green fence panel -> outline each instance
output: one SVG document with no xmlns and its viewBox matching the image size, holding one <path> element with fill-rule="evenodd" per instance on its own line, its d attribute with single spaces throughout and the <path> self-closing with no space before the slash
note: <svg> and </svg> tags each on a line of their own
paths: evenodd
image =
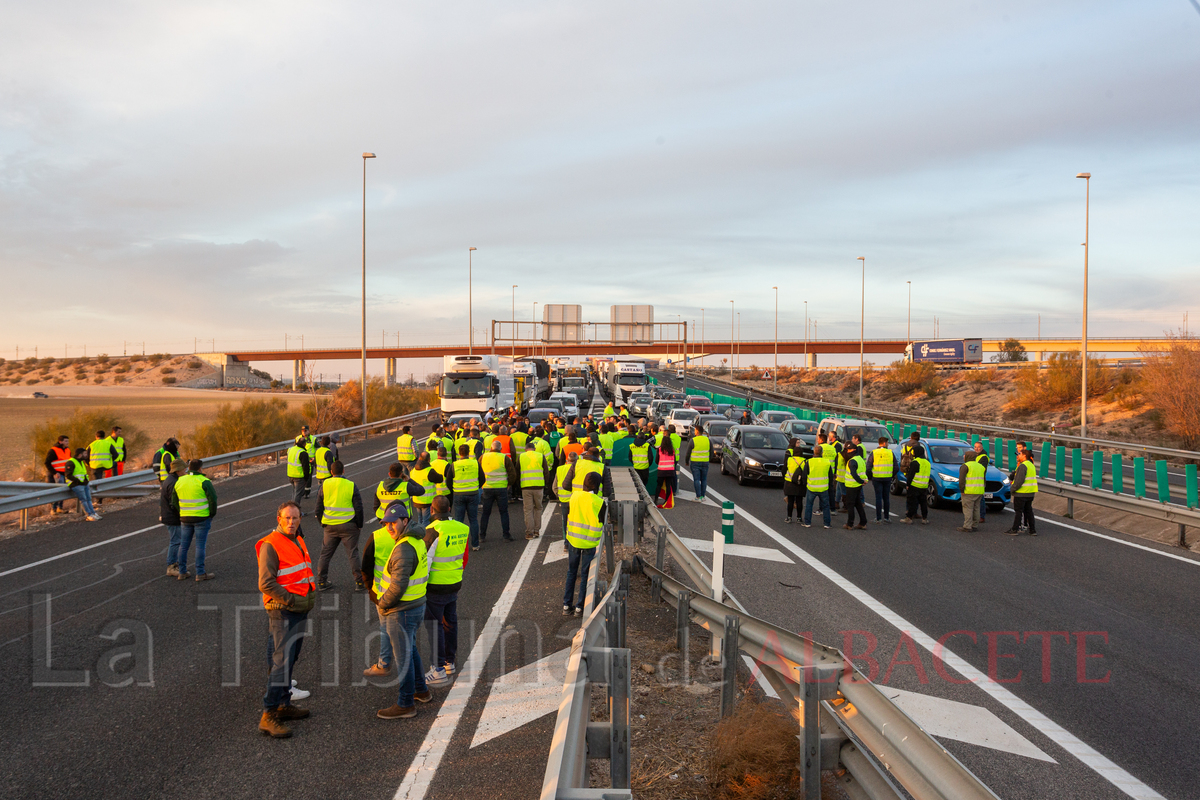
<svg viewBox="0 0 1200 800">
<path fill-rule="evenodd" d="M 1055 448 L 1055 480 L 1059 482 L 1063 482 L 1065 477 L 1066 457 L 1066 450 L 1065 446 L 1059 446 Z"/>
<path fill-rule="evenodd" d="M 1170 488 L 1167 464 L 1166 460 L 1157 460 L 1155 463 L 1158 498 L 1161 503 L 1170 503 Z"/>
<path fill-rule="evenodd" d="M 1104 472 L 1104 460 L 1102 451 L 1094 451 L 1092 459 L 1091 486 L 1094 490 L 1102 488 Z"/>
<path fill-rule="evenodd" d="M 929 438 L 929 428 L 925 425 L 921 425 L 921 438 Z"/>
<path fill-rule="evenodd" d="M 977 443 L 981 441 L 981 437 L 978 435 L 972 435 L 971 442 L 972 446 Z M 985 444 L 985 448 L 986 450 L 986 446 Z"/>
<path fill-rule="evenodd" d="M 1051 442 L 1042 442 L 1041 455 L 1038 473 L 1039 478 L 1049 478 Z M 1014 458 L 1014 464 L 1016 463 Z"/>
<path fill-rule="evenodd" d="M 1017 457 L 1016 440 L 1008 440 L 1006 445 L 1007 455 L 1007 463 L 1010 470 L 1015 468 L 1017 464 Z M 1045 459 L 1045 455 L 1043 452 L 1043 463 Z"/>
<path fill-rule="evenodd" d="M 999 437 L 994 437 L 991 451 L 994 460 L 998 469 L 1004 469 L 1004 455 L 1003 440 Z"/>
<path fill-rule="evenodd" d="M 1186 497 L 1187 507 L 1193 509 L 1200 505 L 1200 498 L 1198 498 L 1197 473 L 1197 465 L 1193 464 L 1185 465 L 1185 475 Z"/>
<path fill-rule="evenodd" d="M 1114 494 L 1119 494 L 1123 493 L 1123 459 L 1121 454 L 1114 454 L 1111 458 L 1111 479 Z"/>
<path fill-rule="evenodd" d="M 1146 492 L 1145 485 L 1145 461 L 1144 457 L 1134 457 L 1134 489 L 1135 497 L 1140 499 L 1145 497 Z"/>
<path fill-rule="evenodd" d="M 1081 448 L 1071 448 L 1071 481 L 1073 485 L 1079 485 L 1082 480 L 1082 452 Z"/>
<path fill-rule="evenodd" d="M 957 437 L 957 432 L 952 430 L 948 430 L 950 431 L 947 431 L 947 438 L 952 439 L 956 439 Z"/>
</svg>

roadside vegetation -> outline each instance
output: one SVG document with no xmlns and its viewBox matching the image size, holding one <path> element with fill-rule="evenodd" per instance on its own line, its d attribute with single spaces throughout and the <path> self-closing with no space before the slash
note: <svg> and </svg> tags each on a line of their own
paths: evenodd
<svg viewBox="0 0 1200 800">
<path fill-rule="evenodd" d="M 1196 392 L 1200 384 L 1200 342 L 1194 337 L 1181 334 L 1169 335 L 1171 342 L 1165 350 L 1143 350 L 1142 355 L 1147 361 L 1141 372 L 1140 390 L 1142 395 L 1161 417 L 1160 421 L 1166 430 L 1178 437 L 1187 449 L 1200 448 L 1200 395 Z M 1127 396 L 1134 392 L 1122 390 L 1121 402 L 1128 402 Z"/>
<path fill-rule="evenodd" d="M 120 426 L 124 437 L 128 464 L 145 453 L 149 438 L 144 431 L 125 414 L 108 407 L 95 409 L 76 408 L 70 416 L 62 418 L 56 417 L 32 427 L 28 434 L 30 461 L 26 471 L 27 479 L 44 480 L 43 460 L 47 452 L 56 442 L 59 435 L 69 435 L 71 450 L 88 446 L 95 438 L 96 431 L 103 430 L 107 435 L 114 426 Z"/>
</svg>

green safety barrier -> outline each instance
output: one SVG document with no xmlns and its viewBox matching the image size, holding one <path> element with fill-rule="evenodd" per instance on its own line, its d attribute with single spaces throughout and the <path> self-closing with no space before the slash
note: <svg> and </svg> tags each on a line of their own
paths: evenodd
<svg viewBox="0 0 1200 800">
<path fill-rule="evenodd" d="M 1009 469 L 1015 469 L 1017 462 L 1016 440 L 1008 440 L 1006 446 Z M 1045 459 L 1045 453 L 1043 453 L 1043 463 Z"/>
<path fill-rule="evenodd" d="M 1081 448 L 1071 448 L 1071 481 L 1073 485 L 1079 485 L 1082 480 L 1082 452 Z"/>
<path fill-rule="evenodd" d="M 1145 461 L 1144 457 L 1134 457 L 1134 489 L 1135 497 L 1141 499 L 1145 497 Z"/>
<path fill-rule="evenodd" d="M 993 452 L 997 468 L 1002 469 L 1004 468 L 1004 457 L 1003 440 L 999 437 L 995 437 L 993 440 L 993 445 L 992 454 Z"/>
<path fill-rule="evenodd" d="M 1200 498 L 1198 498 L 1197 473 L 1197 465 L 1193 464 L 1185 465 L 1185 474 L 1186 500 L 1188 508 L 1196 508 L 1200 503 Z"/>
<path fill-rule="evenodd" d="M 1093 453 L 1093 459 L 1091 479 L 1091 488 L 1098 489 L 1102 488 L 1104 471 L 1104 465 L 1103 454 L 1100 450 Z"/>
<path fill-rule="evenodd" d="M 1049 478 L 1049 470 L 1051 446 L 1051 442 L 1042 442 L 1040 463 L 1038 473 L 1038 478 Z M 1013 443 L 1013 448 L 1011 452 L 1015 452 L 1015 443 Z M 1013 462 L 1015 465 L 1015 456 Z"/>
<path fill-rule="evenodd" d="M 1167 464 L 1166 460 L 1158 460 L 1155 462 L 1158 496 L 1160 503 L 1170 503 L 1170 489 Z"/>
<path fill-rule="evenodd" d="M 971 442 L 972 446 L 977 443 L 981 442 L 981 437 L 978 435 L 972 435 Z"/>
<path fill-rule="evenodd" d="M 722 505 L 722 533 L 726 543 L 733 543 L 734 539 L 734 529 L 735 507 L 733 502 L 729 501 L 724 501 Z"/>
<path fill-rule="evenodd" d="M 1113 492 L 1117 494 L 1123 493 L 1123 460 L 1121 454 L 1114 454 L 1111 458 L 1111 467 Z"/>
<path fill-rule="evenodd" d="M 1065 446 L 1059 446 L 1055 448 L 1055 480 L 1059 482 L 1063 482 L 1065 477 L 1066 457 L 1066 450 Z"/>
<path fill-rule="evenodd" d="M 921 425 L 921 438 L 929 438 L 929 428 L 925 425 Z"/>
<path fill-rule="evenodd" d="M 951 439 L 957 439 L 957 432 L 952 430 L 948 430 L 946 434 L 946 438 Z"/>
</svg>

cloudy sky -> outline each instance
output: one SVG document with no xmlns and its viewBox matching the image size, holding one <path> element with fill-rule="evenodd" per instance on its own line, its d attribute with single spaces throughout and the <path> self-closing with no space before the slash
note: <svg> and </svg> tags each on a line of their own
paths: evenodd
<svg viewBox="0 0 1200 800">
<path fill-rule="evenodd" d="M 859 255 L 867 257 L 867 335 L 904 336 L 907 280 L 913 283 L 913 335 L 966 336 L 1036 335 L 1076 334 L 1081 318 L 1085 186 L 1075 173 L 1091 173 L 1091 335 L 1159 335 L 1200 304 L 1200 8 L 1191 0 L 972 3 L 816 2 L 393 3 L 213 2 L 7 3 L 0 35 L 0 262 L 9 301 L 0 335 L 0 354 L 118 352 L 126 339 L 155 351 L 190 352 L 197 338 L 222 349 L 281 347 L 303 335 L 308 346 L 350 345 L 358 340 L 363 150 L 372 150 L 366 190 L 369 342 L 436 343 L 465 341 L 467 248 L 474 245 L 474 326 L 509 316 L 514 283 L 518 317 L 530 318 L 534 303 L 582 303 L 586 319 L 607 320 L 609 303 L 653 303 L 658 320 L 705 317 L 706 336 L 728 335 L 729 299 L 742 311 L 742 338 L 772 336 L 773 284 L 781 287 L 780 336 L 804 337 L 803 299 L 823 338 L 858 336 Z"/>
</svg>

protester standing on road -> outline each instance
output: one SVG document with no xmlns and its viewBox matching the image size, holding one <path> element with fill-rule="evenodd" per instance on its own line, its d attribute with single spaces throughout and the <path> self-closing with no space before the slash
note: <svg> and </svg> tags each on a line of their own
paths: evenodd
<svg viewBox="0 0 1200 800">
<path fill-rule="evenodd" d="M 431 466 L 431 452 L 425 451 L 419 455 L 413 467 L 409 472 L 410 481 L 420 486 L 423 490 L 422 494 L 413 496 L 412 505 L 413 523 L 424 528 L 430 517 L 430 508 L 436 493 L 436 486 L 442 482 L 442 475 L 436 472 Z"/>
<path fill-rule="evenodd" d="M 112 444 L 102 429 L 98 430 L 94 440 L 88 445 L 89 457 L 89 467 L 92 472 L 91 479 L 100 479 L 107 476 L 112 467 L 113 461 Z M 102 502 L 97 498 L 96 503 Z"/>
<path fill-rule="evenodd" d="M 125 441 L 122 435 L 122 428 L 119 426 L 114 426 L 111 430 L 109 438 L 111 442 L 111 446 L 113 458 L 113 466 L 109 472 L 108 477 L 123 475 L 126 457 L 125 445 Z"/>
<path fill-rule="evenodd" d="M 357 591 L 365 590 L 363 575 L 359 565 L 358 542 L 364 522 L 364 509 L 358 487 L 344 476 L 344 467 L 341 461 L 334 461 L 330 466 L 330 475 L 322 484 L 315 511 L 315 516 L 323 527 L 324 539 L 317 570 L 317 587 L 320 592 L 332 588 L 327 579 L 330 562 L 339 545 L 343 547 L 349 560 Z"/>
<path fill-rule="evenodd" d="M 657 472 L 657 481 L 659 489 L 658 495 L 664 499 L 660 505 L 667 505 L 673 502 L 673 498 L 677 492 L 676 455 L 675 446 L 670 436 L 664 436 L 661 444 L 658 449 Z"/>
<path fill-rule="evenodd" d="M 501 524 L 503 540 L 507 542 L 514 541 L 510 533 L 508 505 L 508 486 L 519 486 L 519 476 L 511 459 L 502 452 L 502 443 L 497 440 L 492 442 L 490 450 L 481 457 L 480 464 L 484 477 L 484 484 L 482 492 L 482 511 L 477 540 L 472 542 L 472 547 L 478 547 L 481 542 L 486 539 L 492 507 L 498 506 Z"/>
<path fill-rule="evenodd" d="M 171 500 L 174 496 L 174 489 L 179 478 L 186 473 L 187 467 L 186 463 L 181 459 L 177 459 L 171 464 L 169 473 L 160 490 L 160 515 L 159 520 L 167 529 L 169 536 L 169 541 L 167 557 L 167 576 L 179 577 L 178 553 L 182 537 L 182 532 L 180 514 L 178 509 L 172 506 Z"/>
<path fill-rule="evenodd" d="M 867 529 L 867 520 L 862 489 L 867 480 L 865 460 L 862 456 L 860 447 L 853 443 L 848 443 L 843 447 L 842 456 L 845 467 L 845 503 L 847 511 L 847 522 L 843 527 L 848 530 L 853 529 Z M 854 523 L 856 512 L 861 522 L 856 527 Z"/>
<path fill-rule="evenodd" d="M 416 459 L 416 453 L 414 445 L 414 438 L 411 433 L 411 426 L 406 425 L 401 428 L 401 432 L 397 439 L 397 460 L 407 468 L 411 468 Z"/>
<path fill-rule="evenodd" d="M 326 436 L 321 438 L 320 442 L 315 451 L 314 459 L 312 467 L 314 477 L 319 481 L 323 481 L 331 475 L 330 467 L 335 458 L 332 450 L 330 446 L 331 442 L 330 437 Z"/>
<path fill-rule="evenodd" d="M 1037 536 L 1033 506 L 1033 500 L 1038 490 L 1036 468 L 1032 459 L 1032 453 L 1026 449 L 1021 449 L 1018 453 L 1018 463 L 1013 475 L 1011 487 L 1013 492 L 1014 510 L 1013 528 L 1006 532 L 1010 535 L 1018 535 L 1022 527 L 1026 528 L 1029 535 Z"/>
<path fill-rule="evenodd" d="M 260 731 L 275 738 L 291 737 L 291 731 L 283 722 L 309 717 L 309 710 L 295 707 L 291 703 L 292 673 L 300 652 L 308 615 L 315 603 L 315 584 L 311 561 L 300 528 L 300 508 L 295 502 L 285 502 L 278 509 L 276 530 L 257 542 L 258 585 L 268 617 L 267 654 L 270 670 L 263 702 L 264 710 L 259 726 Z"/>
<path fill-rule="evenodd" d="M 906 515 L 902 522 L 912 524 L 919 509 L 923 525 L 928 523 L 928 489 L 932 468 L 931 462 L 926 459 L 924 446 L 918 441 L 914 440 L 909 446 L 910 461 L 905 471 L 906 487 Z"/>
<path fill-rule="evenodd" d="M 457 522 L 468 521 L 471 548 L 475 550 L 479 550 L 479 534 L 478 513 L 480 501 L 480 491 L 483 481 L 483 474 L 478 459 L 471 456 L 472 446 L 469 440 L 458 446 L 459 456 L 454 462 L 451 468 L 453 507 L 453 519 Z"/>
<path fill-rule="evenodd" d="M 66 468 L 73 455 L 69 445 L 69 437 L 65 435 L 60 435 L 47 453 L 44 461 L 47 477 L 47 482 L 57 484 L 66 484 Z M 66 513 L 62 501 L 57 501 L 51 504 L 51 514 Z"/>
<path fill-rule="evenodd" d="M 438 497 L 433 504 L 430 528 L 436 535 L 427 554 L 430 568 L 425 615 L 425 619 L 433 621 L 436 627 L 435 650 L 432 654 L 433 664 L 425 676 L 427 686 L 434 688 L 447 685 L 456 668 L 457 638 L 457 597 L 461 588 L 465 567 L 469 557 L 467 551 L 469 529 L 467 525 L 449 519 L 450 505 L 446 497 Z"/>
<path fill-rule="evenodd" d="M 652 449 L 649 437 L 640 429 L 630 445 L 630 455 L 633 467 L 645 487 L 649 490 L 649 475 L 652 459 Z"/>
<path fill-rule="evenodd" d="M 382 719 L 401 719 L 417 716 L 414 701 L 426 703 L 433 699 L 427 687 L 416 639 L 416 631 L 424 618 L 429 574 L 428 547 L 436 533 L 417 526 L 409 529 L 410 521 L 403 504 L 393 503 L 385 513 L 383 535 L 392 540 L 391 550 L 385 554 L 381 552 L 380 533 L 376 534 L 373 551 L 376 580 L 372 585 L 371 596 L 385 625 L 399 671 L 399 685 L 397 701 L 394 705 L 378 711 L 376 716 Z"/>
<path fill-rule="evenodd" d="M 542 510 L 542 498 L 546 483 L 546 462 L 532 439 L 527 439 L 524 452 L 520 454 L 520 481 L 522 500 L 524 510 L 525 536 L 527 540 L 538 538 L 540 534 Z"/>
<path fill-rule="evenodd" d="M 152 468 L 155 472 L 158 479 L 161 483 L 165 481 L 170 471 L 171 465 L 178 457 L 179 441 L 171 436 L 154 455 L 152 461 Z"/>
<path fill-rule="evenodd" d="M 892 480 L 895 472 L 895 456 L 889 446 L 890 442 L 887 437 L 879 437 L 877 448 L 871 452 L 867 465 L 867 473 L 873 487 L 877 522 L 890 523 L 890 501 Z"/>
<path fill-rule="evenodd" d="M 785 524 L 790 524 L 794 515 L 799 522 L 803 509 L 804 497 L 807 490 L 806 473 L 806 460 L 802 454 L 802 443 L 797 439 L 792 439 L 790 448 L 787 454 L 786 468 L 783 487 L 786 503 Z"/>
<path fill-rule="evenodd" d="M 197 582 L 209 580 L 215 577 L 214 573 L 206 572 L 205 565 L 206 540 L 217 511 L 217 496 L 210 480 L 201 471 L 203 465 L 200 459 L 192 459 L 189 464 L 189 472 L 179 478 L 175 484 L 171 500 L 172 508 L 179 512 L 181 525 L 181 540 L 178 563 L 179 572 L 178 580 L 186 580 L 189 576 L 187 569 L 188 552 L 194 536 L 196 541 L 196 571 L 195 578 Z"/>
<path fill-rule="evenodd" d="M 975 454 L 975 460 L 979 463 L 983 465 L 985 473 L 985 486 L 986 484 L 986 471 L 990 464 L 990 459 L 985 449 L 982 441 L 976 441 L 973 447 Z M 982 524 L 986 521 L 987 500 L 986 493 L 984 499 L 980 504 L 979 509 L 979 523 Z"/>
<path fill-rule="evenodd" d="M 711 441 L 702 428 L 697 426 L 691 441 L 691 446 L 688 451 L 688 462 L 693 480 L 696 498 L 699 502 L 706 499 L 707 480 L 711 450 Z"/>
<path fill-rule="evenodd" d="M 604 500 L 599 494 L 601 475 L 593 472 L 586 475 L 581 486 L 573 490 L 569 506 L 566 539 L 568 558 L 568 569 L 563 598 L 563 616 L 581 616 L 586 598 L 589 569 L 602 536 L 606 508 Z M 575 584 L 579 580 L 578 602 L 573 604 Z"/>
<path fill-rule="evenodd" d="M 578 459 L 577 453 L 573 452 L 569 454 L 567 462 L 556 469 L 554 484 L 562 518 L 564 540 L 567 532 L 569 502 L 573 493 L 572 489 L 566 487 L 566 477 L 569 472 L 573 475 L 573 471 Z"/>
<path fill-rule="evenodd" d="M 309 471 L 305 478 L 304 498 L 308 498 L 311 494 L 312 480 L 315 471 L 316 437 L 310 434 L 308 425 L 303 425 L 301 428 L 300 436 L 304 441 L 304 448 L 308 458 L 310 466 Z"/>
<path fill-rule="evenodd" d="M 84 466 L 84 461 L 88 458 L 89 450 L 81 447 L 76 450 L 73 458 L 68 461 L 64 474 L 68 486 L 76 497 L 86 516 L 87 521 L 96 521 L 102 518 L 96 511 L 93 505 L 87 467 Z"/>
<path fill-rule="evenodd" d="M 961 500 L 964 522 L 956 529 L 961 532 L 974 532 L 979 521 L 979 507 L 983 500 L 985 489 L 985 467 L 975 460 L 973 452 L 965 456 L 958 474 Z"/>
<path fill-rule="evenodd" d="M 293 492 L 292 501 L 299 507 L 300 501 L 304 496 L 305 488 L 311 472 L 312 463 L 307 454 L 304 437 L 299 435 L 287 452 L 287 476 L 291 484 Z"/>
</svg>

